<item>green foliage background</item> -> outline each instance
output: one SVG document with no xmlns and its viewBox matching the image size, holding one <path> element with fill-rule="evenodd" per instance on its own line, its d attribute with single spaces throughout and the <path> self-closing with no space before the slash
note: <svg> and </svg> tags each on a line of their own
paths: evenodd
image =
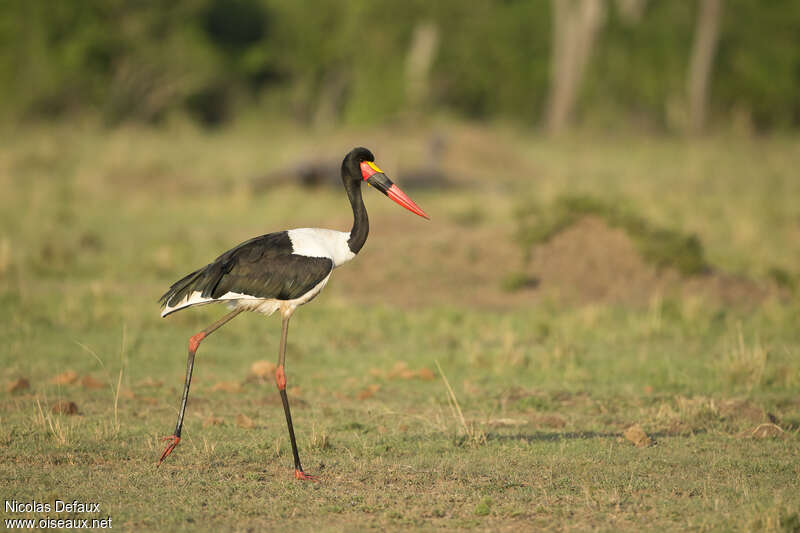
<svg viewBox="0 0 800 533">
<path fill-rule="evenodd" d="M 159 123 L 173 114 L 186 114 L 203 123 L 215 126 L 251 113 L 285 117 L 303 123 L 313 123 L 323 107 L 339 123 L 378 122 L 397 118 L 407 112 L 404 78 L 405 61 L 415 26 L 422 21 L 433 21 L 439 29 L 440 42 L 430 81 L 431 93 L 422 112 L 434 111 L 472 119 L 511 120 L 528 126 L 541 124 L 547 97 L 552 27 L 551 3 L 543 0 L 485 0 L 475 3 L 454 0 L 393 2 L 386 0 L 297 0 L 179 0 L 175 1 L 77 0 L 65 3 L 42 0 L 8 0 L 0 8 L 0 111 L 7 120 L 50 119 L 79 114 L 99 114 L 109 125 L 129 120 Z M 639 22 L 626 21 L 610 1 L 580 97 L 579 120 L 600 127 L 632 125 L 654 130 L 681 130 L 685 123 L 685 81 L 697 9 L 696 1 L 649 0 Z M 711 88 L 711 116 L 718 125 L 743 123 L 759 131 L 800 127 L 800 3 L 793 0 L 726 0 Z"/>
</svg>

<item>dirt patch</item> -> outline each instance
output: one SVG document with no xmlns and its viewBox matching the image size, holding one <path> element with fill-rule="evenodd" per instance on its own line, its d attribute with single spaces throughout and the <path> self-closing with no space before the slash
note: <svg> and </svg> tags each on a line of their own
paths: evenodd
<svg viewBox="0 0 800 533">
<path fill-rule="evenodd" d="M 328 290 L 341 298 L 410 308 L 440 305 L 482 307 L 493 309 L 517 308 L 531 305 L 545 299 L 567 304 L 620 303 L 647 306 L 657 297 L 694 297 L 710 303 L 729 305 L 755 305 L 776 291 L 767 285 L 717 272 L 686 277 L 671 268 L 659 268 L 645 262 L 624 230 L 610 227 L 600 217 L 584 217 L 543 244 L 534 247 L 530 260 L 524 264 L 521 252 L 513 241 L 513 227 L 491 226 L 465 227 L 444 221 L 438 221 L 435 230 L 422 231 L 403 217 L 389 217 L 382 215 L 360 257 L 336 273 Z M 533 281 L 514 291 L 505 290 L 503 281 L 511 276 L 520 274 Z"/>
<path fill-rule="evenodd" d="M 19 378 L 11 382 L 7 383 L 6 388 L 6 392 L 11 393 L 18 393 L 30 389 L 30 383 L 27 379 L 23 378 Z"/>
<path fill-rule="evenodd" d="M 531 417 L 531 421 L 536 427 L 543 428 L 560 429 L 566 427 L 566 422 L 564 418 L 558 414 L 539 414 Z"/>
<path fill-rule="evenodd" d="M 652 446 L 654 444 L 652 439 L 648 436 L 639 424 L 636 424 L 626 429 L 623 434 L 624 438 L 629 441 L 635 446 L 639 448 Z"/>
<path fill-rule="evenodd" d="M 542 291 L 551 293 L 572 302 L 648 303 L 655 295 L 694 296 L 725 304 L 761 303 L 770 290 L 751 281 L 716 272 L 686 277 L 682 276 L 673 268 L 659 268 L 645 262 L 624 230 L 610 227 L 599 217 L 586 216 L 545 243 L 534 248 L 526 273 L 539 279 Z"/>
<path fill-rule="evenodd" d="M 719 408 L 719 412 L 722 417 L 732 420 L 740 420 L 752 423 L 759 423 L 765 421 L 767 414 L 760 408 L 748 401 L 744 400 L 729 400 L 722 402 Z"/>
<path fill-rule="evenodd" d="M 434 229 L 412 225 L 406 217 L 383 217 L 371 228 L 369 241 L 358 257 L 344 268 L 336 271 L 330 286 L 341 297 L 377 304 L 414 308 L 442 305 L 453 306 L 464 305 L 497 308 L 514 307 L 531 301 L 531 295 L 510 294 L 503 291 L 501 285 L 503 276 L 519 267 L 521 260 L 520 252 L 512 240 L 510 229 L 497 230 L 487 227 L 465 227 L 443 221 L 438 223 Z"/>
<path fill-rule="evenodd" d="M 55 414 L 73 415 L 78 414 L 78 407 L 76 403 L 71 401 L 64 400 L 60 400 L 51 405 L 51 411 Z"/>
<path fill-rule="evenodd" d="M 659 280 L 658 273 L 640 257 L 629 238 L 623 230 L 610 228 L 598 217 L 586 217 L 560 233 L 546 243 L 535 247 L 526 273 L 539 279 L 543 290 L 552 290 L 568 300 L 601 301 L 640 301 L 653 290 Z"/>
</svg>

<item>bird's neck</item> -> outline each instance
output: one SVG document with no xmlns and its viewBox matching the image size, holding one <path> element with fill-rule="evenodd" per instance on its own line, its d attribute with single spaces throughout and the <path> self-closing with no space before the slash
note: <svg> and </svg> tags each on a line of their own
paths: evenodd
<svg viewBox="0 0 800 533">
<path fill-rule="evenodd" d="M 348 241 L 348 246 L 353 253 L 357 254 L 363 246 L 366 241 L 369 231 L 369 224 L 367 212 L 363 202 L 361 191 L 360 182 L 348 182 L 351 184 L 345 186 L 350 201 L 354 216 L 354 220 Z"/>
</svg>

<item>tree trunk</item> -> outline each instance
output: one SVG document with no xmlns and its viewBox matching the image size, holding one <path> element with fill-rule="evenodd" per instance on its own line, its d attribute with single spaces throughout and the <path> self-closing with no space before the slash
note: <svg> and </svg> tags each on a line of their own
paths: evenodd
<svg viewBox="0 0 800 533">
<path fill-rule="evenodd" d="M 439 37 L 438 27 L 432 22 L 424 21 L 417 24 L 413 34 L 405 65 L 406 91 L 406 101 L 407 109 L 412 115 L 420 112 L 426 106 L 429 95 L 429 73 L 437 52 Z"/>
<path fill-rule="evenodd" d="M 692 133 L 699 133 L 703 131 L 706 125 L 709 82 L 718 39 L 722 0 L 700 0 L 694 40 L 689 68 L 687 90 L 688 90 L 690 126 Z"/>
<path fill-rule="evenodd" d="M 553 45 L 552 49 L 550 90 L 547 114 L 547 128 L 550 134 L 556 134 L 562 131 L 569 125 L 584 72 L 598 31 L 604 21 L 605 9 L 604 0 L 553 0 Z"/>
</svg>

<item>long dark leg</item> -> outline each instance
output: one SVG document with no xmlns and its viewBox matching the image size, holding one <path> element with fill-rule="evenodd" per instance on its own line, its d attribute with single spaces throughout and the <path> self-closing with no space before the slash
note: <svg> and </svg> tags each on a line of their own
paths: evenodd
<svg viewBox="0 0 800 533">
<path fill-rule="evenodd" d="M 157 464 L 157 468 L 162 462 L 174 449 L 180 441 L 181 432 L 189 391 L 193 368 L 195 354 L 201 341 L 206 337 L 241 313 L 243 309 L 237 309 L 223 317 L 189 339 L 188 356 L 185 383 L 178 417 L 174 434 L 163 439 L 170 441 L 161 456 Z"/>
<path fill-rule="evenodd" d="M 278 363 L 275 376 L 276 384 L 280 394 L 286 418 L 293 453 L 295 468 L 295 478 L 305 480 L 314 480 L 315 477 L 304 473 L 301 465 L 293 427 L 286 389 L 286 378 L 284 368 L 286 347 L 288 332 L 288 325 L 291 314 L 283 315 L 282 324 L 282 328 Z"/>
</svg>

